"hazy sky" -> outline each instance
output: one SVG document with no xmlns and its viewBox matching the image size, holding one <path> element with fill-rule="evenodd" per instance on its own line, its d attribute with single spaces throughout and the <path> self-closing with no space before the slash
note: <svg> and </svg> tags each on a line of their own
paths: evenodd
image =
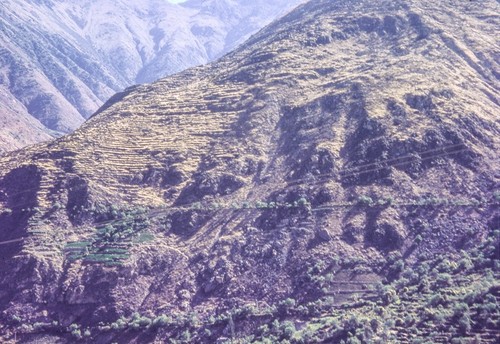
<svg viewBox="0 0 500 344">
<path fill-rule="evenodd" d="M 184 2 L 187 0 L 168 0 L 169 2 L 176 3 Z"/>
</svg>

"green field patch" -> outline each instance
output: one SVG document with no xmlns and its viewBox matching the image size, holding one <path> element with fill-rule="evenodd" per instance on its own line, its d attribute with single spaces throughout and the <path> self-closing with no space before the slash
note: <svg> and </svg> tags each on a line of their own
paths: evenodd
<svg viewBox="0 0 500 344">
<path fill-rule="evenodd" d="M 152 234 L 147 232 L 143 232 L 149 225 L 148 220 L 143 211 L 127 211 L 114 209 L 113 217 L 118 217 L 120 218 L 96 225 L 94 235 L 89 239 L 80 241 L 67 243 L 65 247 L 65 252 L 69 260 L 74 261 L 80 259 L 85 263 L 98 263 L 111 264 L 115 262 L 120 262 L 130 257 L 129 248 L 134 244 L 138 244 L 150 241 L 156 237 Z"/>
<path fill-rule="evenodd" d="M 147 232 L 142 232 L 135 238 L 131 241 L 135 244 L 139 244 L 147 242 L 152 241 L 155 239 L 155 235 L 151 233 Z"/>
<path fill-rule="evenodd" d="M 128 249 L 124 248 L 119 248 L 107 247 L 105 248 L 100 250 L 99 252 L 105 254 L 128 254 Z"/>
<path fill-rule="evenodd" d="M 121 260 L 125 260 L 129 258 L 131 256 L 128 254 L 117 254 L 97 253 L 91 253 L 83 258 L 83 262 L 86 263 L 100 263 L 113 262 Z"/>
<path fill-rule="evenodd" d="M 86 255 L 78 254 L 71 254 L 67 256 L 67 259 L 70 261 L 76 261 L 84 258 L 85 256 Z"/>
<path fill-rule="evenodd" d="M 89 241 L 81 241 L 79 242 L 70 242 L 66 244 L 65 248 L 68 249 L 84 248 L 87 247 L 93 243 Z"/>
</svg>

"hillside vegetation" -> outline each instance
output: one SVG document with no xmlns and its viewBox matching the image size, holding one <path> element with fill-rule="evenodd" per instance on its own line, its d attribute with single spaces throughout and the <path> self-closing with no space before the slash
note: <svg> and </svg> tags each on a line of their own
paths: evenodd
<svg viewBox="0 0 500 344">
<path fill-rule="evenodd" d="M 180 4 L 173 4 L 166 0 L 42 0 L 3 0 L 0 9 L 0 125 L 0 153 L 16 150 L 30 144 L 49 140 L 76 129 L 110 97 L 117 92 L 137 83 L 150 82 L 185 69 L 212 61 L 236 47 L 258 30 L 280 15 L 288 11 L 298 4 L 300 0 L 276 0 L 271 2 L 263 0 L 215 0 L 203 1 L 193 0 Z"/>
<path fill-rule="evenodd" d="M 76 132 L 61 139 L 0 157 L 0 333 L 4 342 L 91 343 L 462 343 L 497 343 L 498 339 L 500 193 L 498 43 L 498 1 L 362 0 L 312 0 L 264 29 L 239 48 L 214 63 L 190 69 L 150 84 L 132 87 L 112 98 Z"/>
</svg>

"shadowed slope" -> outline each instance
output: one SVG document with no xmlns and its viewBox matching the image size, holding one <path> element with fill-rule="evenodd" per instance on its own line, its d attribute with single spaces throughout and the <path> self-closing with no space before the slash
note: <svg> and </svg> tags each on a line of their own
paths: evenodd
<svg viewBox="0 0 500 344">
<path fill-rule="evenodd" d="M 224 10 L 208 2 L 192 2 L 176 5 L 164 0 L 135 1 L 131 0 L 83 0 L 78 2 L 54 0 L 41 1 L 5 0 L 0 8 L 0 85 L 4 107 L 15 108 L 15 112 L 1 113 L 3 128 L 0 137 L 0 151 L 11 151 L 24 145 L 49 140 L 51 132 L 68 133 L 73 131 L 113 94 L 133 84 L 148 82 L 215 59 L 240 44 L 251 34 L 298 4 L 298 0 L 278 0 L 271 3 L 262 0 L 249 2 L 238 0 L 227 3 Z"/>
<path fill-rule="evenodd" d="M 40 183 L 29 202 L 37 204 L 27 226 L 22 252 L 9 259 L 0 281 L 6 302 L 0 305 L 11 329 L 15 327 L 13 316 L 32 322 L 58 320 L 57 330 L 75 324 L 90 331 L 91 340 L 148 342 L 155 338 L 194 336 L 193 342 L 214 342 L 217 338 L 250 335 L 286 338 L 285 329 L 255 330 L 270 319 L 292 319 L 295 326 L 316 326 L 316 342 L 338 342 L 364 326 L 379 340 L 407 342 L 403 321 L 383 328 L 349 320 L 340 307 L 361 307 L 358 315 L 387 321 L 406 306 L 411 314 L 424 320 L 429 288 L 475 290 L 496 297 L 488 278 L 480 287 L 474 278 L 485 276 L 496 251 L 490 249 L 498 228 L 498 75 L 496 31 L 498 4 L 494 1 L 475 2 L 387 1 L 339 1 L 313 0 L 252 37 L 245 45 L 213 64 L 194 68 L 148 85 L 138 86 L 111 102 L 73 134 L 48 144 L 0 158 L 1 179 L 18 166 L 34 165 L 40 173 Z M 471 300 L 471 313 L 479 334 L 494 340 L 496 333 Z M 463 270 L 439 266 L 480 251 L 485 261 Z M 471 337 L 471 329 L 461 333 L 451 309 L 445 336 Z M 14 196 L 6 189 L 1 205 L 4 212 L 11 208 Z M 27 263 L 32 270 L 14 278 L 13 268 Z M 163 325 L 151 325 L 162 314 L 178 314 Z M 421 324 L 416 337 L 428 338 L 434 331 Z M 334 317 L 344 325 L 321 324 L 317 317 Z M 402 302 L 390 304 L 397 289 Z M 383 316 L 371 302 L 388 310 Z M 455 271 L 452 276 L 439 276 L 444 271 Z M 459 300 L 461 291 L 449 298 Z"/>
</svg>

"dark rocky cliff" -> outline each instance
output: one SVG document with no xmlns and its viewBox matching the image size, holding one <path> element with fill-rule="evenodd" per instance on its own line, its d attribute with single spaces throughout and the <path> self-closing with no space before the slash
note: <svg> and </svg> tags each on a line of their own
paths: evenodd
<svg viewBox="0 0 500 344">
<path fill-rule="evenodd" d="M 496 33 L 498 6 L 496 1 L 339 1 L 313 0 L 252 37 L 245 45 L 215 63 L 192 69 L 154 83 L 134 88 L 106 106 L 75 133 L 49 144 L 13 153 L 0 159 L 1 239 L 18 241 L 2 245 L 0 272 L 0 330 L 5 340 L 106 343 L 115 342 L 257 342 L 328 343 L 387 342 L 410 343 L 414 340 L 495 342 L 498 338 L 498 236 L 499 222 L 498 97 L 499 93 Z"/>
</svg>

